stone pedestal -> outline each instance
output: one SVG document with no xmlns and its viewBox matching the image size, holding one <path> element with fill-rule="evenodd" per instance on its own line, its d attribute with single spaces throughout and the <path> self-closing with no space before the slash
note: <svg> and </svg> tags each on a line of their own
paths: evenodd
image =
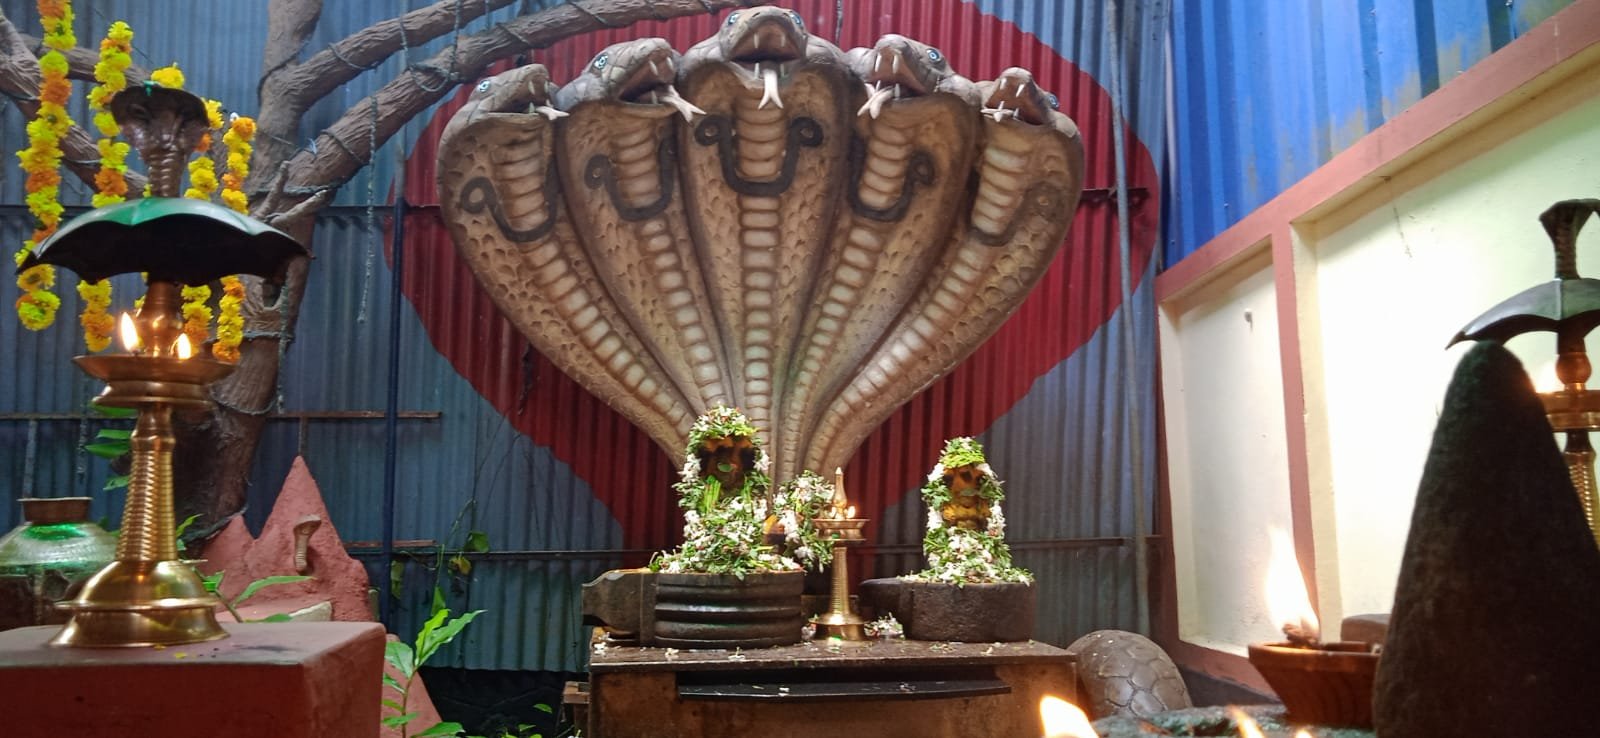
<svg viewBox="0 0 1600 738">
<path fill-rule="evenodd" d="M 1045 694 L 1076 700 L 1074 656 L 1044 643 L 956 643 L 897 640 L 835 643 L 810 641 L 797 645 L 739 651 L 610 646 L 591 655 L 586 735 L 608 738 L 815 738 L 819 736 L 872 736 L 876 738 L 966 738 L 972 736 L 1038 736 L 1042 731 L 1037 705 Z"/>
<path fill-rule="evenodd" d="M 233 738 L 364 738 L 378 735 L 384 632 L 376 623 L 227 623 L 228 639 L 167 648 L 61 648 L 44 645 L 60 628 L 47 625 L 0 632 L 0 699 L 7 738 L 142 738 L 208 738 L 215 735 Z"/>
</svg>

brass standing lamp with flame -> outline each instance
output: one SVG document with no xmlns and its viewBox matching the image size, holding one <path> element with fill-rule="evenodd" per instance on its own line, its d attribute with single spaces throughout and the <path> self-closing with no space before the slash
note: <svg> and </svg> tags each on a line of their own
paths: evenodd
<svg viewBox="0 0 1600 738">
<path fill-rule="evenodd" d="M 1585 345 L 1586 335 L 1600 323 L 1600 280 L 1578 276 L 1575 239 L 1591 214 L 1600 213 L 1600 199 L 1579 199 L 1556 202 L 1539 217 L 1551 240 L 1556 264 L 1554 279 L 1515 294 L 1472 321 L 1453 338 L 1450 345 L 1466 340 L 1491 340 L 1503 343 L 1515 336 L 1536 330 L 1556 333 L 1557 353 L 1556 373 L 1563 385 L 1559 390 L 1539 394 L 1554 431 L 1565 433 L 1564 458 L 1591 532 L 1600 544 L 1600 489 L 1595 476 L 1596 453 L 1588 434 L 1600 429 L 1600 393 L 1586 388 L 1592 371 Z"/>
<path fill-rule="evenodd" d="M 852 611 L 850 605 L 847 548 L 865 541 L 862 531 L 868 519 L 855 518 L 855 507 L 848 505 L 844 487 L 842 469 L 836 469 L 836 480 L 830 513 L 814 519 L 814 524 L 819 531 L 830 538 L 832 549 L 832 572 L 829 610 L 810 619 L 810 623 L 815 626 L 817 638 L 837 638 L 849 641 L 867 640 L 864 629 L 866 621 Z"/>
<path fill-rule="evenodd" d="M 147 292 L 136 318 L 123 314 L 120 327 L 126 353 L 80 356 L 74 360 L 83 371 L 107 383 L 95 404 L 135 409 L 140 412 L 130 441 L 133 460 L 116 559 L 89 579 L 77 599 L 57 605 L 73 612 L 69 622 L 50 644 L 61 646 L 163 646 L 226 638 L 214 615 L 218 598 L 208 593 L 195 569 L 178 559 L 173 516 L 173 412 L 210 405 L 207 386 L 233 372 L 233 365 L 201 356 L 183 332 L 181 285 L 202 285 L 232 274 L 250 274 L 281 282 L 291 258 L 307 255 L 306 249 L 283 232 L 210 202 L 177 198 L 184 164 L 207 129 L 205 109 L 198 96 L 149 84 L 119 93 L 110 102 L 111 113 L 148 165 L 152 196 L 100 208 L 74 219 L 27 256 L 18 271 L 43 263 L 68 268 L 88 282 L 131 271 L 147 273 Z"/>
</svg>

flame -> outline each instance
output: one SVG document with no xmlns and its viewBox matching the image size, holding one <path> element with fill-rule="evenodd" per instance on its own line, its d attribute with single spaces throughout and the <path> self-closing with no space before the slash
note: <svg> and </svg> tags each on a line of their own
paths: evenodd
<svg viewBox="0 0 1600 738">
<path fill-rule="evenodd" d="M 1230 716 L 1234 719 L 1238 726 L 1239 733 L 1241 738 L 1264 738 L 1263 734 L 1255 721 L 1248 715 L 1238 708 L 1230 706 L 1228 709 Z"/>
<path fill-rule="evenodd" d="M 175 344 L 174 348 L 177 358 L 181 360 L 189 359 L 193 355 L 193 351 L 190 340 L 188 338 L 187 334 L 180 334 Z"/>
<path fill-rule="evenodd" d="M 1069 702 L 1053 696 L 1046 696 L 1041 699 L 1039 708 L 1046 738 L 1099 738 L 1082 709 Z"/>
<path fill-rule="evenodd" d="M 129 313 L 123 312 L 119 319 L 119 330 L 121 342 L 125 350 L 132 352 L 136 351 L 140 346 L 141 341 L 135 324 Z"/>
<path fill-rule="evenodd" d="M 1307 730 L 1302 728 L 1296 733 L 1294 738 L 1316 738 Z"/>
<path fill-rule="evenodd" d="M 848 519 L 854 519 L 856 514 L 856 506 L 850 506 L 846 509 L 844 517 Z"/>
<path fill-rule="evenodd" d="M 1314 643 L 1320 639 L 1320 625 L 1315 611 L 1312 607 L 1295 553 L 1292 541 L 1284 530 L 1272 529 L 1269 533 L 1272 544 L 1272 553 L 1268 569 L 1266 583 L 1269 611 L 1274 622 L 1280 625 L 1286 633 L 1297 631 L 1300 636 Z"/>
</svg>

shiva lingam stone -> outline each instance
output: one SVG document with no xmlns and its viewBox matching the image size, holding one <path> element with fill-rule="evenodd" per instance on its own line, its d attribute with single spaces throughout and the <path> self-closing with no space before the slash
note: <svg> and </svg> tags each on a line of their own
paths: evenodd
<svg viewBox="0 0 1600 738">
<path fill-rule="evenodd" d="M 848 505 L 844 489 L 842 467 L 836 471 L 836 480 L 831 514 L 814 519 L 813 523 L 817 530 L 831 539 L 833 560 L 829 610 L 810 619 L 818 639 L 838 638 L 847 641 L 867 641 L 864 628 L 866 621 L 850 609 L 847 549 L 864 541 L 862 530 L 869 520 L 854 517 L 856 507 Z"/>
</svg>

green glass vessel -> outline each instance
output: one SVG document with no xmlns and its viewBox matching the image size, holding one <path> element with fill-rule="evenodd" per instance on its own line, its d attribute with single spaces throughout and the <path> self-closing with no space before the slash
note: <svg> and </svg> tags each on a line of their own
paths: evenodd
<svg viewBox="0 0 1600 738">
<path fill-rule="evenodd" d="M 70 597 L 84 581 L 115 557 L 116 537 L 88 519 L 90 497 L 21 499 L 25 523 L 0 538 L 0 630 L 31 625 L 64 622 L 67 614 L 54 611 L 54 602 Z"/>
</svg>

